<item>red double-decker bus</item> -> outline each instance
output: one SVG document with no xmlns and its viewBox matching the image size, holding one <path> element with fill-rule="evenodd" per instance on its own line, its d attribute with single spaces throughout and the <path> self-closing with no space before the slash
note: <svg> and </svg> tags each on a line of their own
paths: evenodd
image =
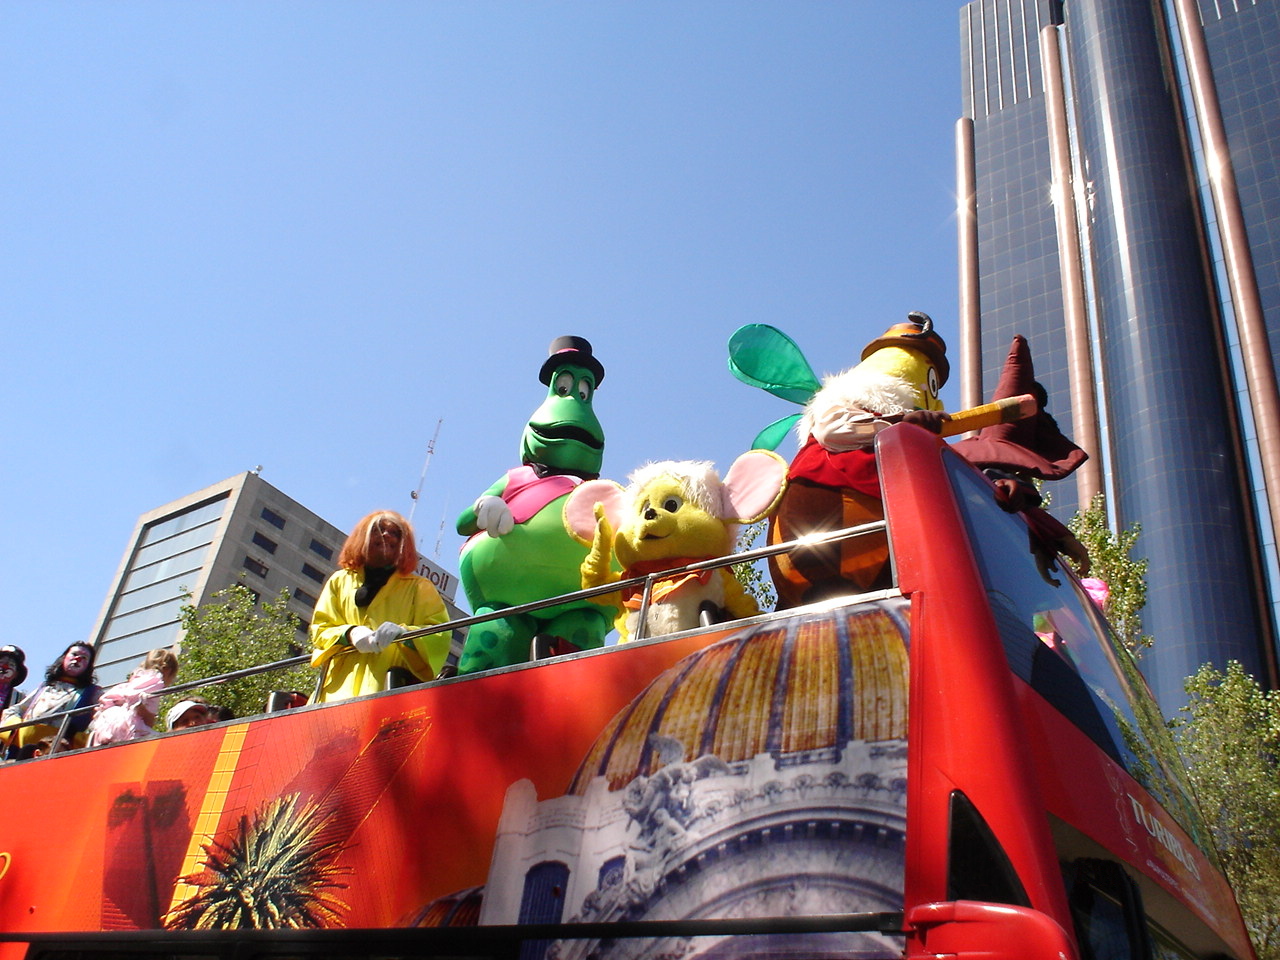
<svg viewBox="0 0 1280 960">
<path fill-rule="evenodd" d="M 1184 783 L 1175 749 L 1140 676 L 1074 578 L 1036 539 L 1022 517 L 999 509 L 989 482 L 932 435 L 903 424 L 880 434 L 878 450 L 895 587 L 595 651 L 8 765 L 0 773 L 0 949 L 24 957 L 518 957 L 528 960 L 586 958 L 917 958 L 971 955 L 1068 960 L 1253 958 L 1243 924 Z"/>
</svg>

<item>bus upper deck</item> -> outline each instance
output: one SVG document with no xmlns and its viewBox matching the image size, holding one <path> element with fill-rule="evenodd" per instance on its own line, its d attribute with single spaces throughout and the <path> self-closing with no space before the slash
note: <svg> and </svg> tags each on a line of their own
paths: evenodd
<svg viewBox="0 0 1280 960">
<path fill-rule="evenodd" d="M 1009 957 L 1251 958 L 1242 923 L 1180 775 L 1177 754 L 1135 667 L 1074 579 L 1021 519 L 998 508 L 987 480 L 925 431 L 904 425 L 886 429 L 877 441 L 894 587 L 593 651 L 10 765 L 0 770 L 0 941 L 26 956 L 405 956 L 636 957 L 917 957 L 972 953 Z"/>
</svg>

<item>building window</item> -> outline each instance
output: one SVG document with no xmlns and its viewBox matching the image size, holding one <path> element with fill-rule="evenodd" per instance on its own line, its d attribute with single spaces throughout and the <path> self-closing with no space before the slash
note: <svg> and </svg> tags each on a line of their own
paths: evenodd
<svg viewBox="0 0 1280 960">
<path fill-rule="evenodd" d="M 625 878 L 625 856 L 617 856 L 605 862 L 600 868 L 598 876 L 598 888 L 604 890 L 619 886 Z"/>
<path fill-rule="evenodd" d="M 269 508 L 263 507 L 261 514 L 261 518 L 279 529 L 283 530 L 286 522 L 285 518 L 276 513 Z"/>
<path fill-rule="evenodd" d="M 255 531 L 252 537 L 252 542 L 269 553 L 274 554 L 277 548 L 277 544 L 266 536 L 259 532 Z"/>
<path fill-rule="evenodd" d="M 266 565 L 255 559 L 246 556 L 243 564 L 244 568 L 260 577 L 265 578 L 269 571 L 269 569 Z"/>
<path fill-rule="evenodd" d="M 147 527 L 141 542 L 144 546 L 152 544 L 198 527 L 214 523 L 220 519 L 226 505 L 227 494 L 223 493 L 213 501 L 187 510 L 175 516 L 171 516 Z M 211 533 L 205 539 L 212 539 Z"/>
<path fill-rule="evenodd" d="M 303 574 L 319 583 L 323 583 L 326 578 L 325 574 L 308 563 L 304 563 L 301 571 Z"/>
<path fill-rule="evenodd" d="M 310 550 L 327 560 L 332 560 L 333 552 L 332 548 L 314 538 L 310 541 Z"/>
<path fill-rule="evenodd" d="M 305 591 L 300 588 L 295 587 L 293 591 L 293 599 L 304 604 L 310 608 L 314 608 L 318 601 L 316 597 Z"/>
</svg>

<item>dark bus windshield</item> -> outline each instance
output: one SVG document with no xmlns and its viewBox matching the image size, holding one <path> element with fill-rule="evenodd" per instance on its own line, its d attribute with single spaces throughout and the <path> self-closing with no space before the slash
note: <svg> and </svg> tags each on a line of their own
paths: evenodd
<svg viewBox="0 0 1280 960">
<path fill-rule="evenodd" d="M 1035 548 L 1025 521 L 998 508 L 987 481 L 956 456 L 946 456 L 946 463 L 1011 670 L 1119 764 L 1171 813 L 1207 856 L 1214 855 L 1182 774 L 1180 761 L 1162 718 L 1131 656 L 1125 651 L 1076 579 L 1045 551 Z"/>
</svg>

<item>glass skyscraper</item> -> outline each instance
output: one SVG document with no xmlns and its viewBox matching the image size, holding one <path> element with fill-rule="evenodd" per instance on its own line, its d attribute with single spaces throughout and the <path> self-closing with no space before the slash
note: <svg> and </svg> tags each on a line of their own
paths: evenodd
<svg viewBox="0 0 1280 960">
<path fill-rule="evenodd" d="M 1280 406 L 1274 377 L 1280 337 L 1280 2 L 1273 0 L 978 0 L 961 9 L 963 116 L 957 128 L 961 229 L 962 390 L 966 404 L 988 396 L 1013 334 L 1026 335 L 1053 414 L 1093 459 L 1077 478 L 1052 485 L 1054 512 L 1065 517 L 1101 491 L 1116 527 L 1142 526 L 1136 553 L 1149 561 L 1145 629 L 1157 639 L 1141 665 L 1167 714 L 1184 703 L 1183 680 L 1203 663 L 1239 660 L 1267 686 L 1277 685 L 1275 611 L 1280 595 L 1275 545 L 1280 512 Z"/>
</svg>

